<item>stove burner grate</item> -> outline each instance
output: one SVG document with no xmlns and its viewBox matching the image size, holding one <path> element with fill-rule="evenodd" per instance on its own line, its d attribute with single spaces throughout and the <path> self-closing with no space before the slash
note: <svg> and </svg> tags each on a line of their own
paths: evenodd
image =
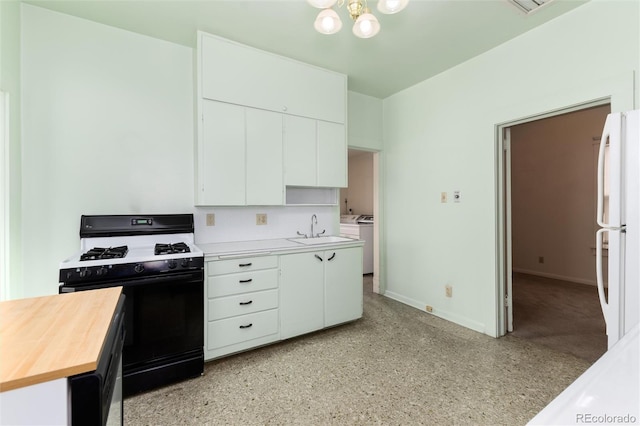
<svg viewBox="0 0 640 426">
<path fill-rule="evenodd" d="M 80 257 L 80 261 L 94 260 L 105 259 L 124 258 L 128 252 L 128 246 L 120 246 L 118 247 L 114 247 L 104 248 L 96 247 L 91 249 L 84 253 Z"/>
<path fill-rule="evenodd" d="M 187 244 L 183 242 L 178 242 L 180 243 L 168 244 L 159 243 L 155 245 L 154 254 L 157 255 L 161 255 L 179 253 L 185 253 L 190 252 L 190 248 Z"/>
</svg>

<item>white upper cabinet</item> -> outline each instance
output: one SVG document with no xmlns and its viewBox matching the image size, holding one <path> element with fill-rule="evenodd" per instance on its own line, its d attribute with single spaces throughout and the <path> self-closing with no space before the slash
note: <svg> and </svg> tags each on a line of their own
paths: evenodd
<svg viewBox="0 0 640 426">
<path fill-rule="evenodd" d="M 198 146 L 198 186 L 196 190 L 196 205 L 245 205 L 245 188 L 246 184 L 245 161 L 245 108 L 218 102 L 207 101 L 202 103 L 201 134 Z"/>
<path fill-rule="evenodd" d="M 219 102 L 204 100 L 202 104 L 202 131 L 198 145 L 198 166 L 196 196 L 196 205 L 236 206 L 251 205 L 283 205 L 284 199 L 282 145 L 282 114 Z"/>
<path fill-rule="evenodd" d="M 284 165 L 285 175 L 284 177 L 285 185 L 313 187 L 317 185 L 317 120 L 287 115 L 284 118 Z"/>
<path fill-rule="evenodd" d="M 317 136 L 318 186 L 325 187 L 347 187 L 347 157 L 348 153 L 345 129 L 344 125 L 329 122 L 317 121 Z"/>
<path fill-rule="evenodd" d="M 283 168 L 283 129 L 282 114 L 250 108 L 246 108 L 246 205 L 282 205 L 284 201 Z"/>
<path fill-rule="evenodd" d="M 198 33 L 200 93 L 201 98 L 216 100 L 263 109 L 345 124 L 346 106 L 347 80 L 345 75 L 316 67 L 201 32 Z"/>
<path fill-rule="evenodd" d="M 346 102 L 346 76 L 204 33 L 198 31 L 197 74 L 198 141 L 196 148 L 196 188 L 195 205 L 203 206 L 282 205 L 289 202 L 285 197 L 285 186 L 322 189 L 347 186 Z"/>
<path fill-rule="evenodd" d="M 347 187 L 347 148 L 345 126 L 341 124 L 293 116 L 284 116 L 284 177 L 285 185 L 307 187 Z"/>
</svg>

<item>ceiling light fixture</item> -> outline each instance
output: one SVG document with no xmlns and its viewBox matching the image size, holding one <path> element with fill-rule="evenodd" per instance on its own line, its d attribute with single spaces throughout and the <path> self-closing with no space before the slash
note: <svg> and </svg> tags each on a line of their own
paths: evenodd
<svg viewBox="0 0 640 426">
<path fill-rule="evenodd" d="M 318 15 L 314 23 L 315 30 L 323 34 L 336 34 L 342 27 L 342 23 L 338 14 L 332 7 L 337 4 L 338 9 L 346 4 L 346 8 L 352 20 L 355 21 L 353 28 L 353 34 L 360 38 L 370 38 L 376 35 L 380 30 L 380 23 L 367 6 L 367 0 L 307 0 L 311 5 L 317 8 L 323 9 Z M 409 0 L 379 0 L 377 7 L 378 11 L 384 14 L 393 14 L 403 10 L 406 6 Z"/>
</svg>

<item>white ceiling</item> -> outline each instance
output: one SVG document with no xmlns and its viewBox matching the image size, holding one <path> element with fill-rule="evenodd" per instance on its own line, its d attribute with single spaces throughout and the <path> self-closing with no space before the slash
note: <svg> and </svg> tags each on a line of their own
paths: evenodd
<svg viewBox="0 0 640 426">
<path fill-rule="evenodd" d="M 372 39 L 358 39 L 351 32 L 350 19 L 344 7 L 337 10 L 344 24 L 341 33 L 329 36 L 317 33 L 313 28 L 313 22 L 319 10 L 312 7 L 304 0 L 156 0 L 117 1 L 113 0 L 21 0 L 24 2 L 195 48 L 196 31 L 200 30 L 329 69 L 347 74 L 349 90 L 381 98 L 391 95 L 482 53 L 583 4 L 589 0 L 555 0 L 529 15 L 522 13 L 506 0 L 411 0 L 405 10 L 395 15 L 381 15 L 375 8 L 376 0 L 369 0 L 371 8 L 381 23 L 381 32 Z"/>
</svg>

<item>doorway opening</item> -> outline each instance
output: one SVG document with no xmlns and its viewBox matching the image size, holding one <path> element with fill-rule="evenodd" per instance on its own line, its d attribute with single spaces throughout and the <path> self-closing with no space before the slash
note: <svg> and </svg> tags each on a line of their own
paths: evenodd
<svg viewBox="0 0 640 426">
<path fill-rule="evenodd" d="M 348 148 L 348 187 L 340 189 L 340 212 L 341 218 L 350 216 L 350 221 L 354 222 L 356 216 L 372 216 L 360 220 L 360 223 L 344 223 L 341 219 L 341 234 L 348 236 L 356 234 L 359 238 L 365 240 L 365 245 L 363 251 L 363 272 L 365 276 L 365 283 L 370 283 L 373 293 L 381 293 L 380 282 L 379 251 L 379 226 L 380 222 L 379 195 L 379 152 Z"/>
<path fill-rule="evenodd" d="M 498 127 L 499 169 L 499 208 L 501 257 L 499 335 L 508 332 L 593 362 L 606 351 L 606 332 L 595 283 L 596 178 L 597 148 L 605 119 L 611 108 L 608 98 L 598 101 L 514 122 L 506 123 Z"/>
</svg>

